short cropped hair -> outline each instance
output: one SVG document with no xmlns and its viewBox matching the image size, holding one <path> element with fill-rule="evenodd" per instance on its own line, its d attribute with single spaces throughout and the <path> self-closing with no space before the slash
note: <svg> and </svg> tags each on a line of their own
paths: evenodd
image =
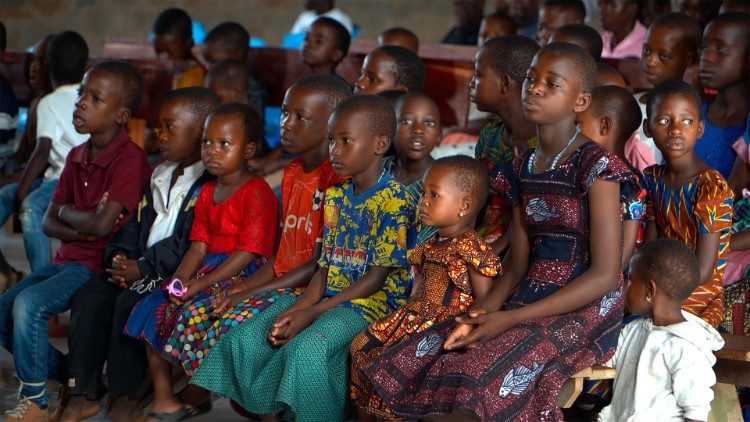
<svg viewBox="0 0 750 422">
<path fill-rule="evenodd" d="M 48 45 L 46 57 L 52 79 L 59 85 L 79 83 L 83 77 L 88 59 L 89 50 L 86 42 L 81 35 L 73 31 L 64 31 L 53 36 Z"/>
<path fill-rule="evenodd" d="M 640 126 L 643 118 L 639 104 L 632 94 L 628 90 L 618 86 L 609 85 L 596 87 L 592 90 L 592 101 L 589 107 L 594 115 L 598 117 L 608 116 L 617 122 L 618 132 L 617 137 L 620 144 L 624 144 Z"/>
<path fill-rule="evenodd" d="M 612 79 L 617 79 L 618 82 L 621 82 L 623 86 L 627 85 L 623 75 L 616 69 L 610 65 L 604 62 L 600 61 L 596 63 L 597 67 L 597 73 L 598 75 L 597 80 L 600 85 L 602 81 L 602 77 Z"/>
<path fill-rule="evenodd" d="M 393 63 L 391 71 L 395 76 L 395 80 L 396 84 L 403 85 L 409 91 L 422 91 L 425 81 L 425 67 L 420 57 L 414 52 L 406 48 L 398 46 L 387 45 L 379 47 L 372 51 L 379 51 L 390 57 Z"/>
<path fill-rule="evenodd" d="M 169 34 L 177 36 L 180 40 L 192 40 L 192 21 L 189 15 L 184 10 L 177 8 L 168 8 L 160 13 L 154 22 L 152 30 L 156 36 L 161 36 Z"/>
<path fill-rule="evenodd" d="M 690 296 L 700 282 L 700 270 L 698 262 L 692 251 L 684 243 L 671 239 L 657 239 L 644 244 L 636 254 L 636 260 L 633 270 L 645 279 L 654 281 L 667 297 L 676 302 L 681 302 Z"/>
<path fill-rule="evenodd" d="M 595 87 L 597 78 L 597 68 L 596 63 L 592 56 L 584 49 L 574 44 L 562 42 L 552 42 L 541 48 L 538 55 L 551 53 L 563 56 L 573 62 L 575 69 L 575 73 L 580 79 L 584 90 L 590 92 Z"/>
<path fill-rule="evenodd" d="M 244 27 L 238 23 L 229 21 L 230 22 L 223 22 L 212 29 L 206 36 L 204 43 L 208 44 L 208 43 L 212 42 L 216 43 L 227 50 L 238 51 L 247 51 L 249 44 L 250 35 Z"/>
<path fill-rule="evenodd" d="M 586 9 L 583 1 L 579 0 L 545 0 L 542 7 L 560 7 L 568 10 L 574 13 L 578 17 L 581 22 L 583 22 L 586 16 Z"/>
<path fill-rule="evenodd" d="M 382 32 L 379 36 L 384 38 L 388 36 L 402 36 L 408 38 L 410 42 L 414 44 L 416 49 L 418 50 L 419 40 L 416 34 L 408 29 L 401 27 L 392 27 Z"/>
<path fill-rule="evenodd" d="M 487 198 L 489 186 L 489 176 L 487 171 L 480 161 L 472 157 L 461 155 L 454 155 L 440 158 L 434 161 L 430 168 L 434 168 L 441 167 L 450 168 L 455 174 L 453 178 L 454 186 L 472 197 L 477 205 L 475 209 L 478 213 L 483 206 Z"/>
<path fill-rule="evenodd" d="M 518 82 L 522 82 L 534 57 L 540 48 L 538 44 L 530 38 L 520 35 L 508 35 L 510 36 L 498 37 L 489 40 L 482 46 L 481 50 L 485 59 L 490 67 L 496 74 L 501 75 L 507 74 L 512 79 Z"/>
<path fill-rule="evenodd" d="M 733 25 L 739 28 L 745 34 L 741 36 L 741 39 L 745 39 L 745 55 L 750 51 L 750 43 L 748 40 L 750 29 L 748 25 L 750 21 L 750 13 L 735 11 L 720 14 L 713 19 L 709 24 L 716 24 L 721 23 Z"/>
<path fill-rule="evenodd" d="M 697 20 L 691 16 L 684 13 L 676 12 L 670 12 L 655 19 L 649 28 L 662 27 L 680 34 L 680 39 L 684 44 L 684 48 L 692 52 L 698 52 L 701 44 L 702 34 L 702 30 Z"/>
<path fill-rule="evenodd" d="M 683 95 L 692 101 L 699 111 L 701 108 L 702 102 L 698 90 L 690 84 L 681 80 L 669 80 L 656 85 L 647 95 L 646 118 L 650 121 L 651 117 L 655 111 L 653 109 L 657 100 L 660 98 L 675 95 Z"/>
<path fill-rule="evenodd" d="M 343 53 L 344 58 L 348 52 L 351 40 L 351 36 L 349 32 L 341 23 L 334 19 L 324 16 L 323 16 L 316 19 L 312 24 L 318 24 L 318 23 L 326 25 L 335 31 L 335 48 L 339 50 Z"/>
<path fill-rule="evenodd" d="M 116 60 L 99 62 L 89 69 L 89 73 L 98 72 L 104 72 L 117 79 L 119 83 L 117 85 L 121 90 L 121 100 L 124 107 L 134 113 L 140 104 L 144 94 L 144 81 L 141 74 L 138 69 L 128 62 Z"/>
<path fill-rule="evenodd" d="M 173 90 L 167 93 L 162 102 L 163 105 L 173 101 L 181 101 L 184 108 L 198 120 L 202 126 L 210 113 L 221 103 L 220 99 L 214 92 L 209 89 L 201 87 L 188 87 Z"/>
<path fill-rule="evenodd" d="M 327 75 L 309 75 L 298 80 L 289 88 L 305 88 L 325 95 L 328 107 L 332 110 L 341 102 L 352 95 L 351 87 L 342 79 L 338 76 L 325 74 Z"/>
<path fill-rule="evenodd" d="M 206 81 L 210 80 L 217 83 L 222 86 L 241 86 L 247 88 L 248 72 L 247 67 L 243 63 L 233 59 L 224 59 L 213 65 L 205 77 Z"/>
<path fill-rule="evenodd" d="M 557 41 L 557 36 L 562 36 L 574 39 L 572 43 L 573 43 L 583 48 L 597 61 L 601 60 L 601 56 L 603 48 L 603 42 L 600 33 L 590 26 L 583 24 L 568 24 L 557 29 L 553 35 L 553 38 Z"/>
<path fill-rule="evenodd" d="M 485 16 L 483 20 L 496 19 L 502 22 L 502 24 L 506 26 L 510 34 L 515 34 L 518 29 L 518 25 L 516 21 L 506 13 L 501 11 L 497 11 Z"/>
<path fill-rule="evenodd" d="M 397 121 L 394 108 L 389 100 L 376 95 L 360 95 L 347 98 L 337 105 L 332 114 L 338 117 L 346 114 L 357 113 L 367 117 L 363 120 L 368 131 L 374 137 L 386 135 L 392 142 L 395 137 Z"/>
<path fill-rule="evenodd" d="M 263 121 L 256 111 L 251 106 L 241 103 L 234 102 L 230 103 L 224 103 L 219 105 L 209 114 L 208 118 L 229 117 L 239 119 L 243 128 L 245 136 L 245 140 L 249 143 L 256 143 L 259 149 L 263 143 Z"/>
<path fill-rule="evenodd" d="M 439 107 L 436 101 L 432 97 L 425 93 L 417 91 L 418 92 L 414 92 L 402 93 L 395 101 L 395 105 L 394 107 L 397 113 L 397 120 L 398 118 L 398 112 L 403 106 L 405 102 L 411 99 L 424 99 L 428 102 L 435 106 L 435 107 L 439 112 Z M 435 116 L 438 120 L 438 127 L 439 125 L 440 115 Z"/>
</svg>

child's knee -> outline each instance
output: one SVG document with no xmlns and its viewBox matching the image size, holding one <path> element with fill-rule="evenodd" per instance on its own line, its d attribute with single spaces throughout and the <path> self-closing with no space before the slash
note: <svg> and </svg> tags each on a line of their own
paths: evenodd
<svg viewBox="0 0 750 422">
<path fill-rule="evenodd" d="M 47 304 L 45 298 L 32 289 L 26 289 L 17 296 L 13 304 L 13 316 L 14 326 L 25 326 L 34 322 L 41 318 L 46 320 L 51 316 L 47 309 Z"/>
</svg>

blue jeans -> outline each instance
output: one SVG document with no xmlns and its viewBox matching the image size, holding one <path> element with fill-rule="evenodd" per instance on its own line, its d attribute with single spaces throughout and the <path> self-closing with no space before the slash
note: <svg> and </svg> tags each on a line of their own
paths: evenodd
<svg viewBox="0 0 750 422">
<path fill-rule="evenodd" d="M 53 180 L 44 182 L 39 177 L 31 185 L 27 196 L 21 204 L 19 216 L 22 228 L 25 250 L 32 272 L 38 270 L 50 262 L 50 240 L 44 233 L 42 227 L 43 218 L 59 180 Z M 18 183 L 12 183 L 0 188 L 0 224 L 4 224 L 13 213 L 16 195 L 18 188 Z"/>
<path fill-rule="evenodd" d="M 46 379 L 56 379 L 64 383 L 67 378 L 64 367 L 65 356 L 48 342 L 48 322 L 49 318 L 70 308 L 71 300 L 76 291 L 90 280 L 93 274 L 86 266 L 78 263 L 50 263 L 33 272 L 0 296 L 0 345 L 13 354 L 16 372 L 21 382 L 21 395 L 41 406 L 47 405 L 49 398 L 46 388 Z"/>
</svg>

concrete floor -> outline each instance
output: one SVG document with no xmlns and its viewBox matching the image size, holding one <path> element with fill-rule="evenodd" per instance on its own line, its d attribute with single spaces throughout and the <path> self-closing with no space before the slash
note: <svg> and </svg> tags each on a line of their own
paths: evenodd
<svg viewBox="0 0 750 422">
<path fill-rule="evenodd" d="M 12 355 L 0 347 L 0 415 L 3 415 L 5 411 L 15 407 L 18 402 L 17 397 L 19 384 L 15 375 Z M 9 223 L 0 232 L 0 248 L 9 263 L 16 269 L 28 274 L 29 268 L 25 255 L 21 235 L 12 233 Z M 190 419 L 196 421 L 208 421 L 215 422 L 244 420 L 231 409 L 228 400 L 220 397 L 214 397 L 212 412 Z M 54 396 L 50 403 L 50 410 L 54 410 L 57 402 L 57 392 L 60 384 L 51 380 L 48 384 L 48 389 Z M 53 338 L 51 343 L 63 352 L 67 352 L 67 338 Z M 102 410 L 98 416 L 87 419 L 89 421 L 107 421 Z M 61 320 L 64 324 L 67 316 L 63 315 Z M 103 408 L 106 400 L 102 400 Z"/>
</svg>

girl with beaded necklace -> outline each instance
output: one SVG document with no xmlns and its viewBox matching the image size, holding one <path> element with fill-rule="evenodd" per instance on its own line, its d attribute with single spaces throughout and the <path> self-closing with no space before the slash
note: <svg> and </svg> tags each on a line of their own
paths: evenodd
<svg viewBox="0 0 750 422">
<path fill-rule="evenodd" d="M 563 420 L 555 400 L 565 380 L 582 369 L 605 362 L 614 352 L 623 314 L 623 278 L 620 269 L 621 241 L 621 195 L 636 194 L 628 169 L 622 161 L 580 133 L 575 124 L 576 114 L 588 108 L 597 73 L 595 61 L 580 47 L 564 43 L 549 43 L 537 53 L 528 71 L 521 94 L 525 116 L 537 125 L 539 147 L 517 158 L 511 172 L 494 178 L 493 183 L 508 183 L 512 208 L 510 253 L 502 275 L 485 299 L 474 304 L 468 315 L 437 324 L 380 355 L 363 371 L 382 399 L 399 417 L 420 418 L 437 414 L 469 414 L 482 420 Z"/>
</svg>

